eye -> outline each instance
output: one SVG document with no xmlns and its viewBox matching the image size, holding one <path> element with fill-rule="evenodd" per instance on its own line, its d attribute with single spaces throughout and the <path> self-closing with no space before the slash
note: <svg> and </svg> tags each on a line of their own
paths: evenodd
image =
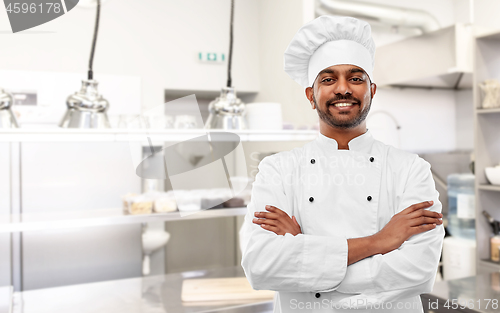
<svg viewBox="0 0 500 313">
<path fill-rule="evenodd" d="M 334 81 L 330 78 L 326 78 L 321 81 L 322 82 L 329 82 Z"/>
<path fill-rule="evenodd" d="M 357 82 L 363 82 L 364 80 L 362 78 L 358 77 L 354 77 L 351 79 Z"/>
</svg>

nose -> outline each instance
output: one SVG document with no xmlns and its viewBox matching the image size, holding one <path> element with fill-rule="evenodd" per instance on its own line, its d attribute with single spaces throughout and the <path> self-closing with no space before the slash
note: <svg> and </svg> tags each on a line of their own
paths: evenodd
<svg viewBox="0 0 500 313">
<path fill-rule="evenodd" d="M 335 85 L 334 93 L 337 94 L 345 95 L 350 94 L 348 95 L 352 94 L 350 87 L 346 79 L 341 78 L 339 79 L 338 79 Z"/>
</svg>

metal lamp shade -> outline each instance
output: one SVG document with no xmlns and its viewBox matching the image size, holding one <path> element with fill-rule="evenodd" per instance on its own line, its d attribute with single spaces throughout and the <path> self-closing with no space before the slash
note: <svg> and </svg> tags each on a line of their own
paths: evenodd
<svg viewBox="0 0 500 313">
<path fill-rule="evenodd" d="M 94 80 L 83 80 L 81 90 L 68 97 L 66 103 L 68 108 L 59 126 L 65 128 L 110 128 L 110 124 L 106 112 L 109 106 L 108 101 L 98 94 L 97 85 L 98 87 L 98 82 Z"/>
<path fill-rule="evenodd" d="M 232 87 L 226 87 L 222 89 L 220 96 L 209 104 L 209 116 L 206 123 L 205 128 L 210 129 L 242 130 L 247 128 L 246 115 L 245 117 L 246 111 L 245 105 L 236 95 L 236 90 Z"/>
<path fill-rule="evenodd" d="M 19 126 L 15 117 L 11 109 L 13 103 L 13 99 L 12 95 L 0 88 L 0 129 L 13 128 L 18 128 Z"/>
</svg>

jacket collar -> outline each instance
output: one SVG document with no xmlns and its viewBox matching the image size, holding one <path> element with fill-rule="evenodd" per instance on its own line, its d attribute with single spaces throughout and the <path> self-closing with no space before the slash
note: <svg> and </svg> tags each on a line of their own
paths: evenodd
<svg viewBox="0 0 500 313">
<path fill-rule="evenodd" d="M 350 150 L 367 153 L 370 153 L 374 139 L 368 128 L 365 133 L 354 138 L 349 141 L 348 145 Z M 327 146 L 338 150 L 338 144 L 336 140 L 319 133 L 317 140 L 318 144 L 322 147 Z"/>
</svg>

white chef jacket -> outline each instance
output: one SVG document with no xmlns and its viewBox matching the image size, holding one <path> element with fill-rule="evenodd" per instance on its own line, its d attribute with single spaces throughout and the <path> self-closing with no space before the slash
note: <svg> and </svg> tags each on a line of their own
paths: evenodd
<svg viewBox="0 0 500 313">
<path fill-rule="evenodd" d="M 442 209 L 428 163 L 417 155 L 394 148 L 374 139 L 369 130 L 348 142 L 349 150 L 339 150 L 336 140 L 320 134 L 317 139 L 300 148 L 266 157 L 259 165 L 259 171 L 253 184 L 252 195 L 240 234 L 240 243 L 242 251 L 242 266 L 249 281 L 254 289 L 273 290 L 277 291 L 274 301 L 274 312 L 424 312 L 419 294 L 431 292 L 437 271 L 445 230 L 441 224 L 429 231 L 412 236 L 397 249 L 383 255 L 379 254 L 369 257 L 347 266 L 348 250 L 347 239 L 373 235 L 382 229 L 392 217 L 413 204 L 431 200 L 435 203 L 428 209 L 439 213 Z M 281 236 L 253 224 L 254 212 L 265 211 L 265 205 L 272 205 L 296 217 L 303 234 Z"/>
</svg>

